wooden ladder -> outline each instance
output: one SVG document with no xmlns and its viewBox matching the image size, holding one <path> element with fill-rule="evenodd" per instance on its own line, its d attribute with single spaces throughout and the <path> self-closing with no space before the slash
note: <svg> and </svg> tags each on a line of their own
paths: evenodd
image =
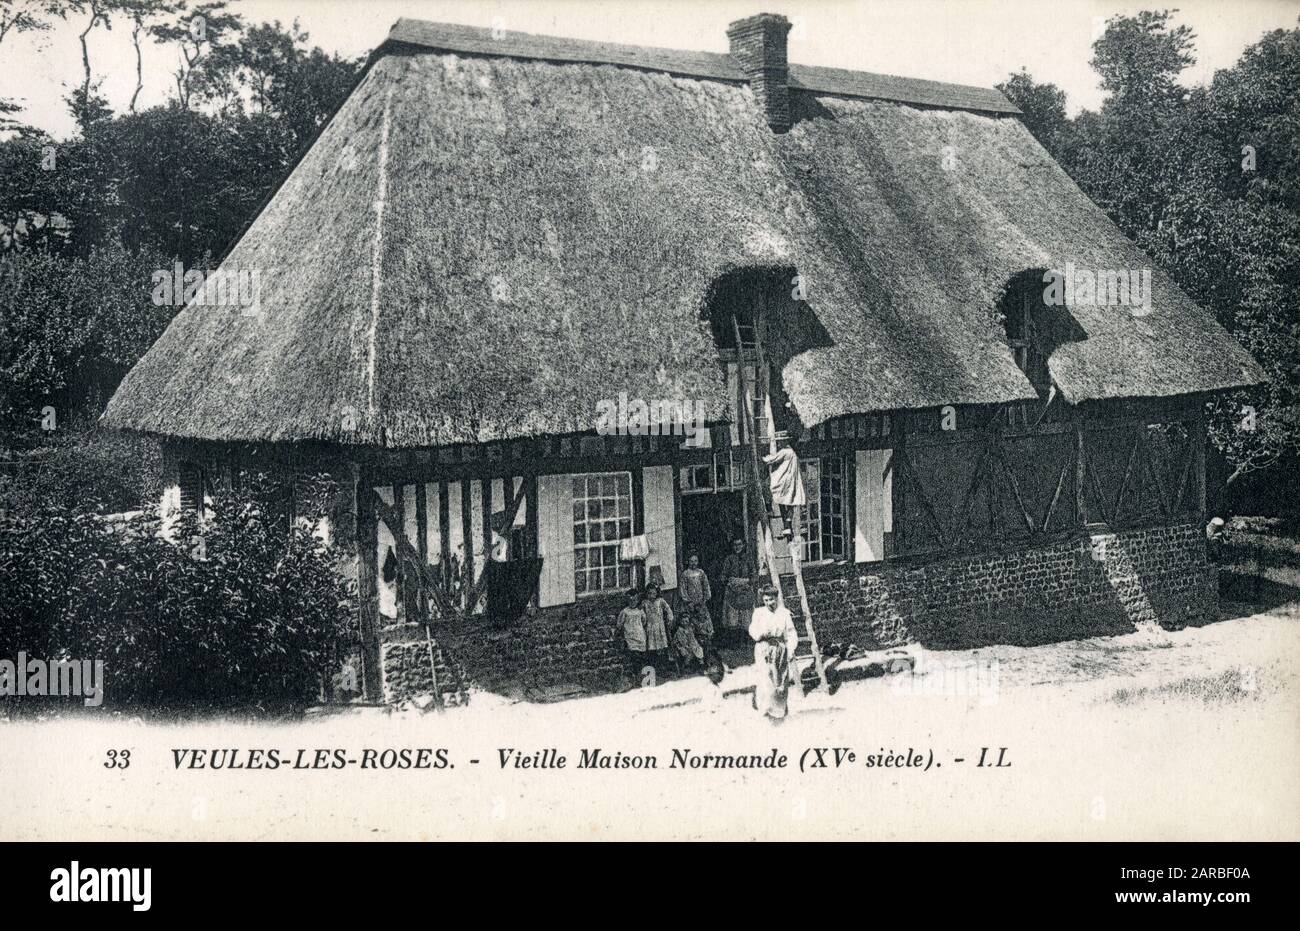
<svg viewBox="0 0 1300 931">
<path fill-rule="evenodd" d="M 762 510 L 760 534 L 772 584 L 777 592 L 780 605 L 785 602 L 776 560 L 771 524 L 774 517 L 780 517 L 761 478 L 761 459 L 757 450 L 758 437 L 752 410 L 752 398 L 742 357 L 741 331 L 737 320 L 733 314 L 733 328 L 736 342 L 738 379 L 741 390 L 740 402 L 745 441 L 751 452 L 751 480 L 755 490 L 756 503 Z M 788 547 L 806 633 L 800 636 L 795 653 L 790 659 L 790 665 L 802 689 L 802 665 L 811 659 L 816 670 L 819 686 L 829 692 L 829 685 L 808 599 L 801 566 L 802 528 L 796 511 Z M 755 321 L 754 340 L 758 373 L 766 369 L 760 333 L 760 321 Z M 769 412 L 769 452 L 775 452 L 775 428 Z"/>
</svg>

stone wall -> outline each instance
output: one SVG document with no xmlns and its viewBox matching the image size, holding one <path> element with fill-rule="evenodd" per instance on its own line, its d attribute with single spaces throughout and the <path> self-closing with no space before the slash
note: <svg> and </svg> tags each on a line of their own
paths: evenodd
<svg viewBox="0 0 1300 931">
<path fill-rule="evenodd" d="M 1091 636 L 1132 632 L 1137 624 L 1198 625 L 1215 619 L 1217 611 L 1217 579 L 1206 559 L 1203 531 L 1193 524 L 1095 535 L 1048 545 L 946 558 L 926 564 L 875 563 L 807 570 L 805 578 L 820 643 L 851 642 L 867 648 L 883 648 L 915 641 L 930 648 L 962 648 L 993 644 L 1032 645 Z M 798 613 L 798 596 L 791 578 L 785 581 L 787 603 Z"/>
<path fill-rule="evenodd" d="M 433 692 L 432 676 L 429 661 L 429 642 L 422 638 L 423 627 L 418 634 L 413 634 L 414 639 L 388 642 L 381 645 L 382 683 L 385 703 L 395 704 L 421 696 L 430 696 Z M 462 665 L 434 640 L 433 646 L 438 692 L 444 705 L 453 706 L 465 703 L 468 699 L 467 688 L 468 684 Z"/>
<path fill-rule="evenodd" d="M 1193 524 L 1102 534 L 1033 547 L 944 558 L 931 562 L 868 563 L 806 569 L 805 578 L 821 644 L 841 643 L 876 649 L 916 642 L 933 649 L 966 648 L 992 644 L 1034 645 L 1083 637 L 1132 633 L 1138 624 L 1199 625 L 1217 618 L 1217 578 L 1206 560 L 1203 531 Z M 439 667 L 439 683 L 446 691 L 459 679 L 498 694 L 535 698 L 571 685 L 587 691 L 609 691 L 620 681 L 622 650 L 612 628 L 623 601 L 622 594 L 540 611 L 506 628 L 483 620 L 441 625 L 434 633 L 452 659 L 449 676 Z M 385 700 L 399 700 L 428 687 L 427 653 L 421 628 L 408 643 L 384 643 Z M 799 600 L 792 576 L 784 579 L 786 602 L 798 618 Z"/>
<path fill-rule="evenodd" d="M 463 679 L 487 691 L 518 697 L 543 697 L 548 690 L 571 686 L 596 693 L 616 689 L 622 669 L 623 654 L 621 640 L 614 636 L 615 619 L 626 601 L 622 592 L 614 596 L 584 599 L 574 604 L 544 609 L 509 626 L 497 626 L 485 618 L 435 625 L 435 637 Z M 386 702 L 409 697 L 414 686 L 428 691 L 427 651 L 421 626 L 409 643 L 385 643 L 383 648 L 384 688 Z M 440 666 L 440 686 L 444 679 Z"/>
</svg>

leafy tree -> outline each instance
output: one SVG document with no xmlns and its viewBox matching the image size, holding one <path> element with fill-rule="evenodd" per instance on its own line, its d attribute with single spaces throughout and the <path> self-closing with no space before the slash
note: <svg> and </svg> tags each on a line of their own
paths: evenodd
<svg viewBox="0 0 1300 931">
<path fill-rule="evenodd" d="M 0 44 L 11 34 L 35 31 L 48 31 L 51 26 L 49 20 L 51 16 L 58 15 L 59 3 L 55 0 L 0 0 Z"/>
<path fill-rule="evenodd" d="M 161 43 L 174 43 L 179 50 L 180 60 L 173 77 L 178 101 L 183 108 L 189 108 L 193 100 L 228 100 L 232 91 L 231 78 L 237 66 L 231 43 L 236 40 L 243 27 L 243 20 L 239 15 L 228 12 L 228 4 L 223 0 L 199 3 L 191 8 L 187 0 L 180 0 L 167 10 L 171 18 L 149 27 L 149 34 Z"/>
<path fill-rule="evenodd" d="M 1093 45 L 1094 54 L 1091 65 L 1101 78 L 1100 86 L 1111 95 L 1106 106 L 1117 108 L 1162 106 L 1182 94 L 1175 81 L 1183 70 L 1195 63 L 1194 49 L 1195 35 L 1187 25 L 1170 27 L 1175 10 L 1140 11 L 1136 16 L 1117 15 L 1109 19 L 1103 34 Z"/>
<path fill-rule="evenodd" d="M 135 113 L 138 99 L 143 87 L 143 72 L 142 41 L 149 36 L 151 26 L 169 15 L 177 13 L 179 0 L 120 0 L 120 9 L 129 18 L 132 27 L 131 38 L 136 60 L 136 82 L 128 108 L 130 113 Z"/>
<path fill-rule="evenodd" d="M 0 456 L 12 465 L 0 474 L 0 512 L 34 519 L 52 502 L 76 503 L 83 508 L 104 513 L 118 513 L 147 507 L 157 502 L 161 493 L 161 448 L 156 440 L 60 420 L 57 429 L 49 433 L 35 430 L 22 435 L 10 434 L 7 448 L 0 448 Z"/>
<path fill-rule="evenodd" d="M 115 230 L 127 248 L 156 250 L 179 260 L 187 267 L 206 266 L 232 242 L 267 191 L 272 175 L 283 163 L 266 164 L 264 156 L 232 127 L 229 121 L 171 104 L 123 117 L 104 127 L 96 142 L 113 155 Z"/>
<path fill-rule="evenodd" d="M 309 36 L 295 20 L 288 31 L 278 21 L 249 28 L 238 48 L 239 80 L 246 89 L 253 105 L 251 116 L 271 116 L 286 133 L 285 147 L 291 155 L 308 145 L 318 129 L 334 112 L 350 90 L 360 69 L 360 63 L 347 61 L 335 55 L 328 55 L 318 48 L 307 49 Z"/>
<path fill-rule="evenodd" d="M 1073 127 L 1066 113 L 1066 93 L 1054 84 L 1037 84 L 1024 68 L 1020 72 L 1012 74 L 997 87 L 1022 113 L 1021 120 L 1038 141 L 1059 161 L 1064 161 L 1070 148 Z"/>
<path fill-rule="evenodd" d="M 111 112 L 105 99 L 97 93 L 100 82 L 94 80 L 88 45 L 89 36 L 100 25 L 107 31 L 112 31 L 112 16 L 124 9 L 124 0 L 53 0 L 63 19 L 73 14 L 84 18 L 84 27 L 79 35 L 83 68 L 83 79 L 81 85 L 68 96 L 69 107 L 78 124 L 83 130 L 111 116 Z"/>
<path fill-rule="evenodd" d="M 1260 362 L 1271 379 L 1267 385 L 1218 399 L 1211 406 L 1211 440 L 1228 461 L 1225 487 L 1247 475 L 1300 459 L 1300 107 L 1300 29 L 1274 30 L 1245 50 L 1236 65 L 1218 72 L 1208 87 L 1185 90 L 1176 79 L 1194 60 L 1194 33 L 1173 23 L 1172 10 L 1112 18 L 1094 46 L 1093 64 L 1108 95 L 1098 112 L 1085 112 L 1062 125 L 1064 101 L 1052 85 L 1037 85 L 1025 71 L 1011 76 L 1001 87 L 1025 113 L 1025 123 L 1085 191 L 1195 299 L 1208 308 Z"/>
<path fill-rule="evenodd" d="M 176 308 L 154 306 L 151 300 L 153 271 L 167 267 L 160 257 L 129 252 L 117 244 L 93 248 L 87 258 L 63 257 L 47 252 L 11 253 L 0 258 L 0 422 L 19 429 L 35 420 L 44 406 L 53 405 L 65 422 L 79 409 L 99 409 L 128 369 L 160 334 Z"/>
</svg>

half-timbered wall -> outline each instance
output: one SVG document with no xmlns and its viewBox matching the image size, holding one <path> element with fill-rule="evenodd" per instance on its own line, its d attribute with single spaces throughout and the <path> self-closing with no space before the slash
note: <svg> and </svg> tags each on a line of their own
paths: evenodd
<svg viewBox="0 0 1300 931">
<path fill-rule="evenodd" d="M 943 429 L 948 410 L 839 418 L 795 438 L 800 457 L 842 464 L 830 488 L 842 503 L 838 564 L 811 568 L 809 592 L 824 638 L 883 644 L 924 637 L 936 643 L 1024 641 L 1038 637 L 1080 635 L 1102 609 L 1120 630 L 1125 620 L 1213 613 L 1199 531 L 1202 519 L 1204 425 L 1194 404 L 1096 406 L 1085 410 L 1030 402 L 1001 408 L 959 408 L 955 429 Z M 242 465 L 310 472 L 327 459 L 348 507 L 335 509 L 340 544 L 354 554 L 361 605 L 360 630 L 367 695 L 391 695 L 384 667 L 396 656 L 397 682 L 423 677 L 429 650 L 406 649 L 424 634 L 408 621 L 484 613 L 483 574 L 490 558 L 542 557 L 534 609 L 490 637 L 481 623 L 435 625 L 438 669 L 466 668 L 472 680 L 499 685 L 518 675 L 534 685 L 608 678 L 619 668 L 619 646 L 612 630 L 624 582 L 653 578 L 672 591 L 681 554 L 681 496 L 706 479 L 744 484 L 748 471 L 723 428 L 703 448 L 686 448 L 674 437 L 570 437 L 366 456 L 351 462 L 296 449 L 280 455 L 169 445 L 169 501 L 178 507 L 183 463 L 196 463 L 215 481 L 236 480 Z M 614 573 L 615 587 L 604 584 L 605 554 L 593 565 L 592 550 L 622 545 L 627 536 L 645 537 L 645 556 L 633 577 Z M 1077 624 L 1038 630 L 1062 604 L 1076 604 Z M 589 476 L 626 475 L 628 507 L 621 492 L 609 494 Z M 603 581 L 598 591 L 577 591 L 579 570 Z M 449 643 L 455 662 L 440 651 Z"/>
<path fill-rule="evenodd" d="M 530 500 L 536 494 L 527 476 L 515 475 L 490 478 L 461 478 L 373 485 L 370 490 L 378 501 L 374 557 L 377 574 L 378 609 L 380 617 L 392 623 L 426 617 L 432 601 L 436 618 L 440 602 L 428 588 L 432 584 L 439 585 L 449 604 L 470 614 L 482 613 L 487 604 L 482 584 L 487 562 L 531 555 L 534 546 L 528 533 Z M 505 516 L 516 495 L 524 495 L 508 528 L 503 524 Z M 432 577 L 409 565 L 403 567 L 403 559 L 433 568 Z M 389 527 L 389 515 L 400 528 Z"/>
<path fill-rule="evenodd" d="M 958 429 L 942 430 L 943 412 L 917 412 L 908 416 L 893 453 L 894 505 L 897 523 L 894 553 L 906 556 L 973 551 L 1050 542 L 1102 529 L 1121 530 L 1196 521 L 1203 507 L 1203 425 L 1199 412 L 1191 408 L 1109 411 L 1110 416 L 1071 411 L 1054 419 L 1032 414 L 1032 404 L 1029 416 L 965 409 L 947 415 Z"/>
</svg>

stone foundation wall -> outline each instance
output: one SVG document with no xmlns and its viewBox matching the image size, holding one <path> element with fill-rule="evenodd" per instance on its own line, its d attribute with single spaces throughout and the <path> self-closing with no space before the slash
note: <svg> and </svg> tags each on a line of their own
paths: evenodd
<svg viewBox="0 0 1300 931">
<path fill-rule="evenodd" d="M 1206 559 L 1203 531 L 1193 524 L 1108 534 L 1028 548 L 943 558 L 927 563 L 868 563 L 806 569 L 805 579 L 821 645 L 843 642 L 875 650 L 915 642 L 932 649 L 966 648 L 992 644 L 1033 645 L 1084 637 L 1132 632 L 1137 624 L 1196 625 L 1217 619 L 1217 579 Z M 494 627 L 487 621 L 440 625 L 435 631 L 441 650 L 453 658 L 447 677 L 442 671 L 447 659 L 440 659 L 439 682 L 445 692 L 459 679 L 500 694 L 534 698 L 570 684 L 589 691 L 608 691 L 620 681 L 622 645 L 612 630 L 623 601 L 622 594 L 544 610 L 509 627 Z M 399 701 L 420 689 L 428 691 L 428 656 L 421 627 L 410 643 L 384 643 L 385 699 Z M 799 600 L 792 575 L 783 580 L 787 604 L 799 619 Z"/>
<path fill-rule="evenodd" d="M 1044 546 L 948 558 L 917 565 L 878 563 L 807 570 L 805 578 L 820 643 L 851 642 L 867 648 L 884 648 L 915 641 L 930 648 L 962 648 L 993 644 L 1032 645 L 1084 637 L 1132 632 L 1137 624 L 1197 625 L 1217 618 L 1217 582 L 1214 568 L 1207 564 L 1203 531 L 1193 524 L 1103 534 Z M 798 598 L 792 578 L 785 581 L 787 603 L 798 614 Z"/>
<path fill-rule="evenodd" d="M 623 592 L 615 596 L 585 599 L 575 604 L 541 610 L 515 624 L 501 627 L 486 619 L 434 625 L 440 654 L 447 653 L 462 680 L 494 693 L 535 698 L 560 687 L 575 686 L 587 691 L 601 692 L 615 689 L 623 667 L 622 641 L 614 636 L 615 619 L 626 601 Z M 418 687 L 428 692 L 429 674 L 422 626 L 409 643 L 386 643 L 382 647 L 385 701 L 401 700 Z M 438 682 L 445 683 L 440 665 Z"/>
<path fill-rule="evenodd" d="M 423 628 L 412 636 L 416 639 L 383 643 L 380 649 L 384 702 L 396 704 L 418 696 L 433 695 L 432 675 L 429 662 L 429 644 L 423 638 Z M 433 641 L 434 667 L 437 677 L 437 690 L 444 705 L 453 706 L 465 703 L 468 699 L 467 690 L 468 685 L 463 666 L 438 643 Z"/>
</svg>

